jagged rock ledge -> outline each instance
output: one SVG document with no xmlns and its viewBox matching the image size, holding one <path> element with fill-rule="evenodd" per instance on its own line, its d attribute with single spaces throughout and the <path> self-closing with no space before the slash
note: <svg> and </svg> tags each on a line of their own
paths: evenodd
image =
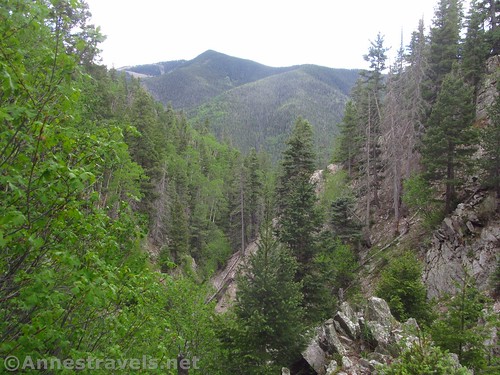
<svg viewBox="0 0 500 375">
<path fill-rule="evenodd" d="M 423 276 L 423 280 L 427 287 L 429 298 L 440 297 L 446 294 L 455 294 L 457 290 L 457 282 L 459 286 L 467 273 L 474 279 L 478 288 L 483 291 L 488 289 L 489 279 L 496 269 L 497 259 L 500 253 L 500 218 L 497 213 L 498 200 L 492 192 L 478 191 L 467 201 L 458 205 L 454 212 L 443 220 L 440 228 L 434 232 L 430 246 L 425 255 L 425 268 Z"/>
<path fill-rule="evenodd" d="M 355 312 L 348 302 L 342 303 L 339 310 L 332 319 L 328 320 L 318 327 L 308 346 L 302 354 L 303 360 L 296 366 L 309 367 L 309 371 L 320 375 L 345 374 L 355 374 L 359 375 L 375 373 L 377 365 L 389 363 L 400 350 L 409 346 L 418 341 L 418 326 L 415 320 L 411 319 L 403 323 L 398 322 L 391 313 L 388 304 L 382 299 L 375 297 L 368 298 L 366 307 L 363 311 Z M 288 374 L 297 372 L 296 368 L 291 371 L 283 368 L 282 374 Z M 360 353 L 365 353 L 362 357 Z"/>
</svg>

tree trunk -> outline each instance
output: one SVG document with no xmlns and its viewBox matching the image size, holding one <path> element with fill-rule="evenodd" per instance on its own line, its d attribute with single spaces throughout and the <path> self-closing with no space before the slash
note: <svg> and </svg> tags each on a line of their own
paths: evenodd
<svg viewBox="0 0 500 375">
<path fill-rule="evenodd" d="M 366 225 L 369 229 L 370 225 L 370 215 L 371 191 L 370 174 L 371 164 L 370 166 L 371 136 L 371 110 L 370 106 L 371 100 L 369 94 L 368 101 L 368 121 L 367 125 L 366 148 L 366 183 L 367 187 L 366 196 Z"/>
<path fill-rule="evenodd" d="M 452 209 L 452 204 L 454 200 L 455 196 L 455 185 L 454 180 L 455 176 L 454 169 L 454 161 L 453 156 L 454 150 L 454 146 L 452 142 L 448 142 L 448 150 L 447 173 L 446 189 L 445 204 L 445 209 L 446 213 L 450 213 Z"/>
</svg>

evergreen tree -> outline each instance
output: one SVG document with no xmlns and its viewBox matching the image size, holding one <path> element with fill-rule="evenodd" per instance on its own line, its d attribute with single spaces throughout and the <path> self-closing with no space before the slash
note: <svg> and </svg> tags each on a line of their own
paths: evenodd
<svg viewBox="0 0 500 375">
<path fill-rule="evenodd" d="M 342 122 L 338 126 L 339 130 L 339 134 L 336 139 L 336 145 L 334 150 L 333 161 L 336 162 L 342 163 L 347 169 L 349 177 L 352 177 L 354 167 L 359 163 L 359 156 L 361 152 L 362 141 L 363 137 L 360 133 L 360 129 L 356 111 L 356 104 L 352 101 L 348 101 L 346 105 Z"/>
<path fill-rule="evenodd" d="M 469 13 L 466 21 L 467 25 L 467 33 L 462 48 L 462 68 L 464 72 L 464 78 L 475 90 L 477 96 L 477 90 L 483 73 L 485 69 L 485 63 L 490 49 L 486 39 L 485 20 L 485 15 L 478 0 L 473 0 L 471 3 Z"/>
<path fill-rule="evenodd" d="M 262 214 L 262 204 L 261 200 L 262 190 L 262 173 L 256 151 L 253 147 L 245 160 L 245 167 L 247 176 L 245 190 L 246 203 L 245 205 L 248 219 L 247 220 L 248 226 L 247 235 L 250 240 L 256 239 Z"/>
<path fill-rule="evenodd" d="M 483 167 L 487 173 L 487 185 L 495 189 L 497 197 L 500 198 L 500 95 L 497 95 L 495 101 L 489 110 L 490 122 L 482 131 L 481 136 L 481 143 L 484 150 L 484 155 L 482 159 L 482 163 Z M 500 91 L 500 83 L 497 83 L 497 91 Z"/>
<path fill-rule="evenodd" d="M 435 321 L 431 328 L 432 337 L 435 343 L 442 348 L 458 355 L 459 360 L 461 364 L 477 371 L 486 366 L 484 340 L 485 334 L 484 330 L 479 327 L 479 322 L 484 319 L 484 311 L 486 299 L 477 289 L 474 285 L 474 281 L 466 272 L 456 295 L 447 302 L 447 311 L 443 319 Z"/>
<path fill-rule="evenodd" d="M 376 289 L 376 295 L 386 300 L 394 316 L 400 321 L 404 321 L 412 317 L 416 319 L 420 323 L 429 324 L 431 317 L 431 312 L 426 297 L 426 289 L 421 279 L 422 267 L 420 263 L 413 253 L 407 252 L 401 256 L 393 259 L 382 273 Z"/>
<path fill-rule="evenodd" d="M 383 77 L 383 73 L 386 69 L 387 52 L 388 48 L 384 47 L 384 37 L 379 33 L 374 41 L 371 42 L 368 53 L 363 57 L 370 65 L 370 69 L 361 73 L 362 81 L 360 81 L 354 93 L 357 105 L 357 111 L 364 142 L 363 148 L 362 171 L 365 176 L 364 180 L 365 184 L 363 193 L 366 200 L 365 219 L 367 228 L 370 224 L 372 202 L 376 206 L 380 206 L 380 201 L 378 193 L 381 179 L 379 175 L 381 170 L 380 145 L 383 97 L 385 90 L 385 86 Z"/>
<path fill-rule="evenodd" d="M 412 37 L 405 56 L 405 61 L 408 65 L 404 70 L 401 80 L 406 83 L 403 90 L 404 110 L 404 116 L 405 122 L 413 127 L 413 130 L 408 147 L 407 152 L 411 154 L 413 162 L 408 164 L 405 174 L 407 177 L 416 169 L 418 169 L 418 162 L 420 158 L 417 147 L 420 143 L 424 130 L 424 124 L 425 116 L 429 109 L 429 104 L 425 101 L 423 91 L 423 84 L 427 78 L 428 68 L 428 54 L 429 44 L 424 32 L 424 21 L 420 20 L 417 30 L 412 33 Z"/>
<path fill-rule="evenodd" d="M 287 147 L 283 154 L 282 170 L 279 178 L 276 197 L 278 214 L 278 224 L 276 230 L 279 240 L 286 245 L 299 264 L 295 280 L 302 282 L 302 290 L 308 319 L 313 320 L 318 317 L 315 311 L 323 303 L 319 294 L 321 289 L 318 278 L 314 271 L 313 260 L 318 249 L 316 239 L 321 227 L 322 219 L 319 209 L 316 204 L 317 200 L 314 183 L 311 182 L 311 177 L 314 171 L 313 133 L 311 124 L 300 117 L 296 122 L 291 135 L 286 143 Z"/>
<path fill-rule="evenodd" d="M 248 224 L 247 206 L 245 201 L 247 196 L 246 187 L 247 175 L 241 155 L 232 167 L 233 171 L 233 175 L 230 177 L 229 200 L 229 236 L 233 249 L 243 251 L 245 248 L 248 241 L 248 236 L 247 231 L 249 223 Z"/>
<path fill-rule="evenodd" d="M 179 195 L 175 193 L 171 209 L 171 220 L 168 235 L 168 246 L 173 262 L 179 263 L 182 257 L 188 254 L 189 246 L 189 235 L 188 220 L 186 212 L 186 209 L 180 199 Z"/>
<path fill-rule="evenodd" d="M 426 90 L 426 98 L 430 103 L 434 103 L 446 75 L 451 72 L 454 64 L 460 58 L 460 34 L 462 26 L 462 0 L 440 0 L 436 8 L 432 26 L 430 32 L 430 42 L 428 79 L 425 84 Z"/>
<path fill-rule="evenodd" d="M 336 307 L 338 300 L 342 303 L 347 290 L 355 291 L 358 285 L 357 272 L 359 265 L 352 247 L 350 244 L 345 244 L 331 232 L 325 231 L 320 235 L 319 245 L 320 249 L 318 254 L 314 260 L 319 286 L 320 295 L 323 299 L 322 303 L 316 311 L 322 320 L 331 318 L 331 313 Z"/>
<path fill-rule="evenodd" d="M 470 157 L 474 151 L 475 133 L 471 127 L 474 116 L 473 93 L 471 87 L 464 82 L 458 71 L 455 70 L 444 78 L 443 85 L 430 115 L 427 132 L 423 140 L 422 161 L 426 172 L 425 176 L 429 180 L 441 181 L 446 186 L 445 211 L 450 213 L 456 198 L 456 187 L 461 184 L 464 178 L 463 172 L 470 162 Z"/>
<path fill-rule="evenodd" d="M 361 225 L 354 216 L 354 203 L 350 197 L 339 197 L 331 203 L 330 212 L 330 223 L 332 231 L 332 235 L 345 243 L 350 243 L 354 245 L 358 245 L 361 237 Z"/>
<path fill-rule="evenodd" d="M 277 204 L 279 224 L 277 230 L 280 241 L 288 246 L 300 264 L 299 276 L 302 276 L 314 256 L 315 248 L 315 235 L 319 230 L 321 219 L 316 204 L 315 186 L 310 180 L 314 170 L 315 155 L 313 149 L 313 135 L 312 126 L 300 117 L 296 122 L 292 134 L 286 143 L 287 147 L 283 154 L 282 170 L 277 191 Z"/>
<path fill-rule="evenodd" d="M 482 0 L 478 2 L 479 9 L 480 9 L 486 24 L 485 28 L 486 32 L 486 40 L 489 47 L 489 56 L 497 56 L 500 52 L 500 13 L 499 15 L 500 7 L 500 0 Z"/>
<path fill-rule="evenodd" d="M 294 278 L 298 264 L 288 250 L 280 244 L 273 234 L 271 223 L 269 221 L 261 231 L 257 252 L 251 257 L 238 278 L 238 289 L 235 310 L 237 327 L 236 344 L 240 351 L 239 355 L 244 363 L 240 373 L 257 373 L 260 366 L 265 367 L 270 361 L 274 369 L 289 365 L 299 357 L 305 343 L 303 333 L 304 332 L 301 286 Z"/>
</svg>

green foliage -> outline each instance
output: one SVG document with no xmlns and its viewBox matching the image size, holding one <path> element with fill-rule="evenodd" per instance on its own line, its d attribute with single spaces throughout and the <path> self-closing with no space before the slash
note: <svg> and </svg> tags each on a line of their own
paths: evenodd
<svg viewBox="0 0 500 375">
<path fill-rule="evenodd" d="M 329 173 L 325 172 L 324 187 L 322 193 L 320 197 L 320 202 L 322 206 L 327 206 L 331 202 L 337 198 L 352 195 L 348 187 L 348 173 L 344 170 L 340 170 L 333 173 Z"/>
<path fill-rule="evenodd" d="M 204 276 L 209 277 L 223 266 L 232 253 L 230 244 L 227 237 L 221 230 L 212 230 L 207 240 L 207 244 L 202 251 L 200 261 Z"/>
<path fill-rule="evenodd" d="M 413 211 L 418 212 L 421 217 L 423 218 L 425 227 L 431 229 L 435 228 L 443 220 L 444 216 L 441 208 L 439 202 L 435 200 L 434 196 L 436 194 L 434 190 L 424 178 L 421 174 L 416 174 L 403 181 L 403 195 L 402 199 L 405 205 Z"/>
<path fill-rule="evenodd" d="M 356 217 L 354 213 L 354 202 L 352 198 L 341 196 L 332 201 L 329 214 L 330 220 L 329 224 L 330 224 L 333 236 L 339 239 L 345 243 L 350 243 L 354 245 L 359 245 L 361 234 L 362 225 Z"/>
<path fill-rule="evenodd" d="M 304 344 L 304 322 L 322 319 L 332 312 L 336 294 L 355 285 L 357 261 L 349 244 L 358 238 L 344 171 L 327 178 L 322 202 L 331 205 L 329 229 L 317 242 L 322 220 L 311 178 L 316 165 L 315 144 L 329 150 L 333 124 L 337 123 L 357 73 L 310 66 L 276 69 L 210 52 L 192 61 L 161 63 L 162 69 L 174 72 L 162 76 L 160 66 L 146 66 L 142 70 L 172 84 L 175 92 L 193 110 L 189 115 L 218 120 L 193 128 L 185 116 L 155 102 L 136 79 L 93 64 L 102 35 L 86 22 L 90 13 L 81 0 L 38 1 L 0 1 L 0 269 L 0 357 L 64 358 L 158 358 L 160 367 L 180 355 L 188 359 L 200 358 L 198 373 L 271 374 L 300 357 Z M 459 82 L 461 77 L 452 72 L 444 81 L 432 113 L 424 143 L 426 172 L 454 189 L 462 175 L 442 177 L 444 168 L 463 173 L 471 149 L 469 88 Z M 368 194 L 378 184 L 379 111 L 382 107 L 385 52 L 380 34 L 366 55 L 371 67 L 344 116 L 338 160 L 360 168 L 359 154 L 363 146 L 368 148 Z M 463 363 L 482 370 L 485 366 L 477 321 L 482 315 L 483 299 L 472 289 L 463 287 L 464 292 L 449 303 L 447 315 L 433 326 L 434 339 L 443 347 L 457 352 Z M 240 278 L 237 305 L 226 317 L 215 316 L 214 305 L 205 303 L 209 290 L 198 282 L 220 269 L 233 250 L 254 239 L 262 221 L 271 222 L 273 201 L 277 200 L 279 244 L 268 224 L 262 232 L 259 247 Z M 410 255 L 394 260 L 382 275 L 378 290 L 401 320 L 412 315 L 425 324 L 430 319 L 418 263 Z M 498 102 L 490 111 L 492 124 L 483 135 L 488 186 L 498 187 Z M 408 367 L 425 373 L 432 362 L 441 371 L 450 363 L 437 348 L 407 355 Z M 405 202 L 411 207 L 428 207 L 432 195 L 420 177 L 405 184 Z M 471 58 L 463 70 L 479 79 L 474 40 L 493 46 L 489 30 L 472 30 L 464 54 Z M 208 133 L 209 125 L 222 138 L 249 150 L 251 145 L 272 150 L 271 157 L 252 150 L 245 156 Z M 286 145 L 277 190 L 270 163 Z M 300 111 L 318 125 L 315 134 L 308 122 L 299 118 L 286 143 L 290 125 Z M 445 45 L 442 35 L 433 30 L 434 56 L 452 56 L 435 48 Z M 144 249 L 161 251 L 157 264 L 151 264 Z M 471 20 L 470 27 L 479 27 L 480 23 Z M 194 107 L 211 100 L 201 110 Z M 443 148 L 443 139 L 454 147 Z"/>
<path fill-rule="evenodd" d="M 453 65 L 457 62 L 460 55 L 459 51 L 460 35 L 462 24 L 462 0 L 440 0 L 436 7 L 430 34 L 427 80 L 424 86 L 426 97 L 430 103 L 434 103 L 444 81 L 444 77 L 452 71 Z"/>
<path fill-rule="evenodd" d="M 349 178 L 353 173 L 353 167 L 359 159 L 359 155 L 361 151 L 363 137 L 360 131 L 357 114 L 356 104 L 351 101 L 346 103 L 343 120 L 339 125 L 339 133 L 335 140 L 335 145 L 333 153 L 333 161 L 336 162 L 342 163 L 346 166 Z"/>
<path fill-rule="evenodd" d="M 404 321 L 412 317 L 416 319 L 420 324 L 430 324 L 432 316 L 431 307 L 426 298 L 426 290 L 424 285 L 421 280 L 422 266 L 414 254 L 408 252 L 393 259 L 382 273 L 376 291 L 376 295 L 386 300 L 388 303 L 392 313 L 398 320 Z"/>
<path fill-rule="evenodd" d="M 338 238 L 336 238 L 330 233 L 324 232 L 320 239 L 320 250 L 314 260 L 314 268 L 321 279 L 321 284 L 328 295 L 323 301 L 329 300 L 333 303 L 338 295 L 348 290 L 351 292 L 356 291 L 357 283 L 357 272 L 359 265 L 355 255 L 350 245 L 342 243 Z M 331 314 L 334 306 L 330 304 L 324 303 L 324 308 L 327 320 Z"/>
<path fill-rule="evenodd" d="M 189 373 L 218 374 L 224 364 L 221 348 L 215 328 L 218 317 L 215 314 L 214 305 L 204 303 L 209 291 L 206 286 L 200 285 L 189 277 L 177 278 L 168 278 L 164 280 L 165 297 L 164 314 L 168 327 L 166 331 L 170 337 L 161 344 L 167 349 L 167 353 L 177 353 L 169 358 L 175 358 L 180 353 L 185 358 L 189 359 L 198 358 L 199 370 L 191 369 Z"/>
<path fill-rule="evenodd" d="M 174 135 L 188 143 L 192 140 L 189 128 L 177 125 L 177 118 L 170 112 L 161 110 L 141 89 L 137 81 L 125 79 L 114 72 L 91 64 L 101 35 L 85 24 L 88 14 L 84 3 L 77 1 L 34 2 L 30 1 L 2 2 L 0 9 L 0 120 L 2 124 L 0 143 L 0 303 L 1 324 L 0 357 L 14 355 L 21 359 L 29 355 L 32 359 L 103 358 L 117 359 L 149 357 L 159 359 L 158 367 L 182 353 L 188 358 L 205 357 L 205 373 L 212 373 L 212 362 L 217 360 L 218 347 L 213 331 L 213 306 L 205 304 L 206 290 L 187 279 L 175 279 L 155 271 L 141 248 L 145 231 L 154 229 L 174 216 L 185 224 L 170 228 L 169 235 L 178 253 L 187 253 L 187 204 L 185 164 L 178 163 L 177 149 L 167 138 Z M 210 146 L 211 158 L 218 160 L 208 172 L 218 181 L 227 170 L 223 166 L 231 159 L 232 151 L 206 137 L 197 141 Z M 170 202 L 165 196 L 176 190 L 178 199 Z M 168 186 L 165 167 L 179 166 L 168 170 L 173 186 Z M 166 373 L 158 368 L 150 373 Z M 200 193 L 200 200 L 208 199 Z"/>
<path fill-rule="evenodd" d="M 278 159 L 295 120 L 300 115 L 306 117 L 317 126 L 315 141 L 321 151 L 319 155 L 323 163 L 328 160 L 336 124 L 340 121 L 349 92 L 357 77 L 358 70 L 334 69 L 310 65 L 281 68 L 272 68 L 250 61 L 236 58 L 212 51 L 207 51 L 194 59 L 176 66 L 165 68 L 170 73 L 143 80 L 148 90 L 164 104 L 170 103 L 176 108 L 185 110 L 194 123 L 204 123 L 208 120 L 211 131 L 221 140 L 228 140 L 245 154 L 255 147 L 270 154 L 275 163 Z"/>
<path fill-rule="evenodd" d="M 299 118 L 290 137 L 287 142 L 287 149 L 283 152 L 282 172 L 278 183 L 277 194 L 277 202 L 279 218 L 278 234 L 281 242 L 287 245 L 302 266 L 306 266 L 312 259 L 314 254 L 314 235 L 318 230 L 320 219 L 319 213 L 315 205 L 317 199 L 313 185 L 309 180 L 314 170 L 314 162 L 315 158 L 312 137 L 312 126 L 305 120 Z"/>
<path fill-rule="evenodd" d="M 322 221 L 321 213 L 316 204 L 317 200 L 314 184 L 310 181 L 314 168 L 315 155 L 313 148 L 313 131 L 310 122 L 298 117 L 293 131 L 287 142 L 287 148 L 283 154 L 282 167 L 276 191 L 276 201 L 278 220 L 276 231 L 279 240 L 289 248 L 300 265 L 295 279 L 303 282 L 304 305 L 308 307 L 308 316 L 313 319 L 313 310 L 320 302 L 315 294 L 318 290 L 317 284 L 313 275 L 312 262 L 317 250 L 316 238 Z"/>
<path fill-rule="evenodd" d="M 471 375 L 470 371 L 456 363 L 448 352 L 442 350 L 438 347 L 432 345 L 428 338 L 421 336 L 419 342 L 415 343 L 409 348 L 404 351 L 396 361 L 389 365 L 381 366 L 378 370 L 380 374 L 387 375 L 439 375 Z"/>
<path fill-rule="evenodd" d="M 362 225 L 354 212 L 355 204 L 353 195 L 348 185 L 348 176 L 346 170 L 341 170 L 331 174 L 327 174 L 324 183 L 324 187 L 320 197 L 320 202 L 325 211 L 326 222 L 333 238 L 337 238 L 346 243 L 350 243 L 356 247 L 359 247 L 361 235 L 361 229 Z"/>
<path fill-rule="evenodd" d="M 442 348 L 458 355 L 460 363 L 469 368 L 473 368 L 476 371 L 486 368 L 486 353 L 484 345 L 485 330 L 479 326 L 480 321 L 484 319 L 484 310 L 487 299 L 477 289 L 474 285 L 472 279 L 466 273 L 461 285 L 458 285 L 459 289 L 458 293 L 446 302 L 447 311 L 441 319 L 435 321 L 431 327 L 431 332 L 434 342 Z"/>
<path fill-rule="evenodd" d="M 246 207 L 247 237 L 253 240 L 257 237 L 259 227 L 262 220 L 263 210 L 263 185 L 264 173 L 262 165 L 258 158 L 257 152 L 252 148 L 245 160 L 244 164 L 247 177 L 245 178 L 246 184 L 244 194 L 244 209 Z"/>
<path fill-rule="evenodd" d="M 471 156 L 475 150 L 474 143 L 476 139 L 476 134 L 471 125 L 474 115 L 474 107 L 472 99 L 472 88 L 465 83 L 458 72 L 454 71 L 445 76 L 441 90 L 432 109 L 427 130 L 423 140 L 422 157 L 422 162 L 425 168 L 425 178 L 430 181 L 440 181 L 446 186 L 445 207 L 445 212 L 450 213 L 457 198 L 456 189 L 465 179 L 464 175 L 471 163 Z"/>
<path fill-rule="evenodd" d="M 485 30 L 486 22 L 485 22 L 489 15 L 482 7 L 479 1 L 475 0 L 470 3 L 470 8 L 466 23 L 467 23 L 467 31 L 465 39 L 463 43 L 463 65 L 465 79 L 474 87 L 477 88 L 485 69 L 484 63 L 490 51 L 491 47 L 488 42 L 486 37 L 487 31 Z"/>
<path fill-rule="evenodd" d="M 269 365 L 275 370 L 283 366 L 287 366 L 300 357 L 300 352 L 303 348 L 305 341 L 303 334 L 304 330 L 301 285 L 294 280 L 295 275 L 298 265 L 293 256 L 274 238 L 270 224 L 267 224 L 261 232 L 257 251 L 249 260 L 238 279 L 238 289 L 235 310 L 236 327 L 232 334 L 236 350 L 237 358 L 233 358 L 239 367 L 239 373 L 260 373 L 259 367 Z"/>
<path fill-rule="evenodd" d="M 493 295 L 498 298 L 499 295 L 500 297 L 500 259 L 497 259 L 497 264 L 494 273 L 491 275 L 490 284 L 493 290 Z"/>
</svg>

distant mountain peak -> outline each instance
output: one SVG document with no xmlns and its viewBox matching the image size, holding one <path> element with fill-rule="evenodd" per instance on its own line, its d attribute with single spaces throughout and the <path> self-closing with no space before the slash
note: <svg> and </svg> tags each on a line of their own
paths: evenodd
<svg viewBox="0 0 500 375">
<path fill-rule="evenodd" d="M 316 129 L 316 137 L 322 150 L 330 149 L 336 126 L 342 119 L 344 106 L 358 75 L 357 70 L 335 69 L 309 64 L 277 68 L 264 65 L 254 61 L 235 57 L 210 49 L 190 60 L 170 61 L 129 68 L 128 71 L 150 76 L 142 79 L 144 84 L 154 97 L 165 105 L 171 104 L 174 109 L 182 110 L 192 119 L 203 122 L 208 119 L 213 132 L 220 137 L 230 138 L 243 152 L 251 147 L 263 148 L 274 153 L 279 152 L 296 118 L 300 115 L 309 120 Z"/>
</svg>

